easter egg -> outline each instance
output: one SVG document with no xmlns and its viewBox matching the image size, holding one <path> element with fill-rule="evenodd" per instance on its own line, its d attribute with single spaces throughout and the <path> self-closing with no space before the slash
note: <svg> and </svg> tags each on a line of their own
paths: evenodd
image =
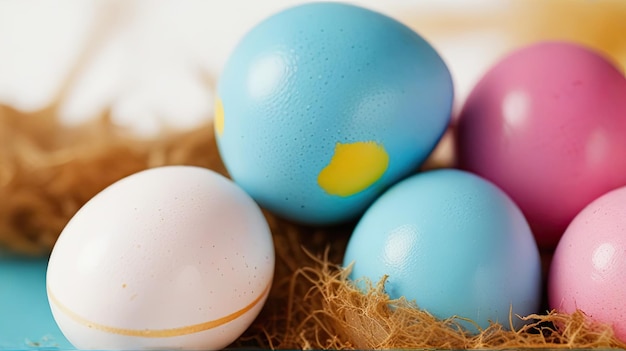
<svg viewBox="0 0 626 351">
<path fill-rule="evenodd" d="M 258 315 L 268 295 L 274 272 L 274 248 L 268 225 L 259 208 L 251 198 L 231 181 L 211 170 L 189 166 L 168 166 L 139 172 L 114 183 L 87 202 L 66 225 L 54 247 L 49 260 L 47 272 L 47 294 L 54 318 L 64 335 L 77 349 L 124 350 L 155 349 L 221 349 L 237 339 Z"/>
<path fill-rule="evenodd" d="M 626 342 L 626 250 L 626 187 L 622 187 L 603 195 L 589 204 L 576 216 L 563 235 L 555 251 L 551 266 L 548 284 L 549 302 L 551 308 L 568 313 L 572 313 L 579 308 L 591 319 L 612 325 L 617 337 Z"/>
<path fill-rule="evenodd" d="M 473 89 L 460 114 L 456 133 L 459 167 L 476 173 L 492 181 L 506 191 L 520 207 L 528 220 L 541 248 L 553 249 L 569 223 L 589 202 L 606 192 L 626 183 L 626 79 L 616 66 L 598 53 L 577 44 L 564 42 L 542 42 L 522 48 L 505 57 L 489 70 Z"/>
<path fill-rule="evenodd" d="M 507 328 L 510 313 L 525 315 L 537 312 L 541 296 L 541 280 L 539 252 L 527 222 L 518 207 L 502 190 L 480 177 L 465 171 L 450 169 L 440 169 L 414 175 L 394 185 L 372 204 L 358 223 L 348 242 L 343 264 L 347 267 L 352 265 L 351 278 L 360 283 L 368 280 L 375 283 L 386 275 L 385 292 L 393 299 L 403 297 L 416 303 L 418 307 L 441 319 L 457 316 L 470 319 L 484 329 L 491 322 L 500 322 Z M 519 326 L 522 322 L 513 316 L 514 322 Z M 469 331 L 474 329 L 469 323 L 465 323 Z"/>
<path fill-rule="evenodd" d="M 428 157 L 449 123 L 453 96 L 452 82 L 449 70 L 434 48 L 419 35 L 394 19 L 361 7 L 338 3 L 322 2 L 301 5 L 284 10 L 261 22 L 245 35 L 230 56 L 219 79 L 214 126 L 220 154 L 231 177 L 262 206 L 285 218 L 302 223 L 322 225 L 339 223 L 355 218 L 388 186 L 412 172 Z"/>
</svg>

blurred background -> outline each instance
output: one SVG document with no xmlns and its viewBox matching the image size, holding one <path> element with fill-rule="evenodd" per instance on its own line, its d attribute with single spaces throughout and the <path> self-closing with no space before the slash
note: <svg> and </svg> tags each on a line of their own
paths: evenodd
<svg viewBox="0 0 626 351">
<path fill-rule="evenodd" d="M 114 122 L 142 135 L 152 135 L 164 126 L 191 128 L 212 117 L 214 84 L 230 52 L 244 33 L 265 17 L 286 7 L 305 2 L 301 0 L 240 0 L 218 1 L 186 0 L 91 0 L 61 0 L 52 2 L 41 0 L 5 0 L 0 2 L 0 104 L 8 104 L 24 111 L 37 110 L 61 98 L 59 117 L 70 126 L 92 117 L 110 107 Z M 626 66 L 626 0 L 606 0 L 357 0 L 352 2 L 387 14 L 410 26 L 433 44 L 451 67 L 456 86 L 456 104 L 460 105 L 475 82 L 495 60 L 516 47 L 544 39 L 564 39 L 578 41 L 603 51 L 622 67 Z"/>
</svg>

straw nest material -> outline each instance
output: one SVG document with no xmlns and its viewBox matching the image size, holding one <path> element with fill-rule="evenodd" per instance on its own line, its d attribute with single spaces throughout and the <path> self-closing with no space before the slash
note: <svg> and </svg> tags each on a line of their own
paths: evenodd
<svg viewBox="0 0 626 351">
<path fill-rule="evenodd" d="M 524 328 L 510 331 L 497 323 L 475 335 L 465 333 L 460 326 L 460 319 L 438 320 L 406 299 L 391 300 L 384 292 L 384 281 L 372 282 L 370 290 L 364 294 L 347 279 L 349 268 L 339 266 L 353 224 L 323 229 L 306 227 L 287 222 L 266 213 L 273 232 L 277 256 L 276 275 L 267 304 L 255 323 L 233 346 L 279 349 L 377 349 L 432 348 L 457 349 L 534 347 L 543 348 L 626 348 L 626 344 L 616 339 L 610 327 L 590 322 L 581 311 L 569 315 L 553 312 L 528 316 L 510 316 L 530 321 Z M 226 174 L 218 154 L 211 125 L 207 124 L 186 132 L 174 132 L 149 140 L 136 140 L 113 126 L 107 113 L 83 126 L 71 128 L 58 124 L 53 107 L 32 113 L 23 113 L 7 106 L 0 107 L 0 244 L 14 251 L 35 255 L 44 255 L 48 253 L 65 224 L 80 207 L 95 194 L 118 179 L 144 169 L 163 165 L 182 164 L 202 166 Z"/>
</svg>

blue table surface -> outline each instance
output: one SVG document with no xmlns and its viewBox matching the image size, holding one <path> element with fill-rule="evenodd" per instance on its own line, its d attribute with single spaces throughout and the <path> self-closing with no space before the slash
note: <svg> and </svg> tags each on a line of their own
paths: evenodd
<svg viewBox="0 0 626 351">
<path fill-rule="evenodd" d="M 38 350 L 55 351 L 75 349 L 63 335 L 54 320 L 47 300 L 45 278 L 48 258 L 32 258 L 13 255 L 0 250 L 0 350 Z"/>
<path fill-rule="evenodd" d="M 0 251 L 0 350 L 63 350 L 74 349 L 61 332 L 53 319 L 47 299 L 45 279 L 48 257 L 37 258 L 23 257 Z"/>
</svg>

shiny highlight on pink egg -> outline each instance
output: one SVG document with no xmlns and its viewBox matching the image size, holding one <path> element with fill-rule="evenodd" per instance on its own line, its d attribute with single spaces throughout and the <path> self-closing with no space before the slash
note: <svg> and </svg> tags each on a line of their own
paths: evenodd
<svg viewBox="0 0 626 351">
<path fill-rule="evenodd" d="M 591 203 L 575 218 L 567 229 L 558 245 L 553 258 L 549 279 L 549 302 L 551 308 L 570 313 L 579 309 L 592 319 L 613 325 L 616 334 L 622 341 L 626 341 L 626 215 L 626 186 L 605 194 Z"/>
<path fill-rule="evenodd" d="M 574 43 L 562 42 L 540 42 L 520 49 L 503 58 L 486 73 L 470 94 L 459 116 L 456 134 L 459 166 L 489 179 L 508 193 L 520 207 L 530 224 L 540 247 L 552 250 L 569 223 L 582 208 L 594 199 L 608 191 L 626 183 L 626 80 L 622 72 L 609 60 L 588 48 Z"/>
</svg>

